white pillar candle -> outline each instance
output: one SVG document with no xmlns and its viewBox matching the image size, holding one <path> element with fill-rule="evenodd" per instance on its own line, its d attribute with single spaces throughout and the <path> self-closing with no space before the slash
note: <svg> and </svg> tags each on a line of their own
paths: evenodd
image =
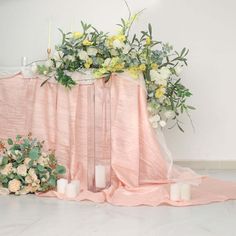
<svg viewBox="0 0 236 236">
<path fill-rule="evenodd" d="M 96 165 L 95 168 L 95 186 L 98 188 L 105 188 L 106 186 L 106 173 L 105 166 L 101 165 Z"/>
<path fill-rule="evenodd" d="M 175 201 L 180 201 L 181 197 L 181 187 L 180 183 L 174 183 L 176 184 L 171 184 L 170 187 L 170 200 Z"/>
<path fill-rule="evenodd" d="M 73 180 L 72 179 L 71 184 L 75 185 L 76 190 L 77 194 L 80 192 L 80 181 L 78 180 Z"/>
<path fill-rule="evenodd" d="M 61 179 L 57 180 L 57 192 L 63 194 L 64 194 L 66 190 L 66 186 L 68 185 L 68 180 L 66 179 Z"/>
<path fill-rule="evenodd" d="M 181 186 L 181 200 L 187 201 L 191 200 L 191 185 L 186 183 L 183 183 Z"/>
<path fill-rule="evenodd" d="M 68 185 L 67 183 L 66 190 L 66 196 L 69 198 L 75 198 L 77 195 L 77 186 L 73 183 L 69 183 Z"/>
</svg>

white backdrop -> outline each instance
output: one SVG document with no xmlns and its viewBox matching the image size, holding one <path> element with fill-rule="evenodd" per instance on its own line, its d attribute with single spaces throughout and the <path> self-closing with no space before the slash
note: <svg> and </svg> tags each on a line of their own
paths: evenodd
<svg viewBox="0 0 236 236">
<path fill-rule="evenodd" d="M 152 23 L 155 36 L 160 39 L 172 43 L 178 50 L 185 46 L 190 49 L 189 60 L 189 66 L 183 75 L 186 85 L 192 89 L 194 96 L 191 100 L 192 104 L 198 108 L 192 114 L 192 118 L 195 124 L 196 132 L 193 131 L 187 118 L 182 119 L 185 123 L 185 134 L 180 133 L 177 129 L 165 131 L 169 146 L 173 153 L 175 160 L 236 160 L 236 104 L 236 80 L 235 76 L 236 34 L 236 17 L 235 13 L 236 5 L 236 0 L 127 0 L 134 12 L 146 8 L 133 29 L 138 30 L 146 26 L 148 22 Z M 121 17 L 127 17 L 127 11 L 123 0 L 66 0 L 0 0 L 0 66 L 16 66 L 20 64 L 21 56 L 27 56 L 30 61 L 46 57 L 48 22 L 52 20 L 52 41 L 55 43 L 59 41 L 60 35 L 57 30 L 57 26 L 66 31 L 72 30 L 79 30 L 80 19 L 86 21 L 105 31 L 114 31 L 115 25 Z"/>
</svg>

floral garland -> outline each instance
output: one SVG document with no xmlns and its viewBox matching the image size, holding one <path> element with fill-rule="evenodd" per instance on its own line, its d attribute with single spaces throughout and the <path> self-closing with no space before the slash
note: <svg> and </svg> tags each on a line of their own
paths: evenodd
<svg viewBox="0 0 236 236">
<path fill-rule="evenodd" d="M 55 47 L 56 51 L 55 55 L 43 65 L 38 66 L 37 70 L 39 74 L 43 74 L 48 76 L 48 78 L 54 77 L 58 82 L 66 87 L 70 88 L 76 84 L 68 72 L 82 71 L 86 69 L 91 69 L 95 78 L 104 78 L 108 81 L 112 73 L 120 73 L 126 71 L 135 79 L 142 73 L 144 78 L 147 90 L 147 95 L 148 109 L 150 113 L 150 121 L 155 129 L 159 126 L 164 127 L 169 120 L 175 121 L 172 127 L 177 125 L 181 131 L 184 131 L 178 118 L 184 112 L 188 114 L 189 109 L 195 108 L 186 104 L 186 99 L 192 95 L 188 88 L 183 85 L 179 77 L 183 67 L 187 65 L 187 55 L 189 51 L 185 48 L 178 52 L 173 50 L 173 47 L 168 44 L 158 41 L 153 38 L 151 24 L 148 25 L 148 30 L 140 32 L 139 37 L 135 34 L 131 36 L 130 31 L 132 24 L 140 13 L 138 13 L 133 16 L 129 16 L 128 20 L 121 19 L 117 35 L 111 35 L 98 30 L 91 25 L 81 22 L 82 28 L 82 32 L 71 32 L 65 33 L 60 30 L 62 34 L 62 42 Z"/>
<path fill-rule="evenodd" d="M 17 195 L 39 192 L 44 192 L 55 188 L 58 176 L 65 173 L 65 167 L 58 165 L 55 157 L 54 152 L 50 151 L 51 152 L 46 153 L 42 151 L 44 141 L 43 143 L 33 138 L 30 133 L 28 136 L 24 137 L 17 135 L 14 141 L 10 138 L 7 140 L 7 144 L 3 142 L 0 142 L 0 190 L 4 189 L 6 193 L 13 193 Z"/>
</svg>

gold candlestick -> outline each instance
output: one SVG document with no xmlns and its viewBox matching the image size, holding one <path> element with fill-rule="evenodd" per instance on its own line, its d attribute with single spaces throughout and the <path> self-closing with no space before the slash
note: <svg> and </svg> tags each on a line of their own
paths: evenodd
<svg viewBox="0 0 236 236">
<path fill-rule="evenodd" d="M 50 57 L 51 53 L 51 48 L 47 48 L 47 52 L 48 58 L 49 60 L 51 56 Z"/>
</svg>

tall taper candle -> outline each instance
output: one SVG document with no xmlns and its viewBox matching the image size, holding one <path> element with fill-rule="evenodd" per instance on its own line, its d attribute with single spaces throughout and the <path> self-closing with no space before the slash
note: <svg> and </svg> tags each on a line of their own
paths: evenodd
<svg viewBox="0 0 236 236">
<path fill-rule="evenodd" d="M 51 20 L 49 20 L 48 29 L 48 49 L 51 49 Z"/>
</svg>

